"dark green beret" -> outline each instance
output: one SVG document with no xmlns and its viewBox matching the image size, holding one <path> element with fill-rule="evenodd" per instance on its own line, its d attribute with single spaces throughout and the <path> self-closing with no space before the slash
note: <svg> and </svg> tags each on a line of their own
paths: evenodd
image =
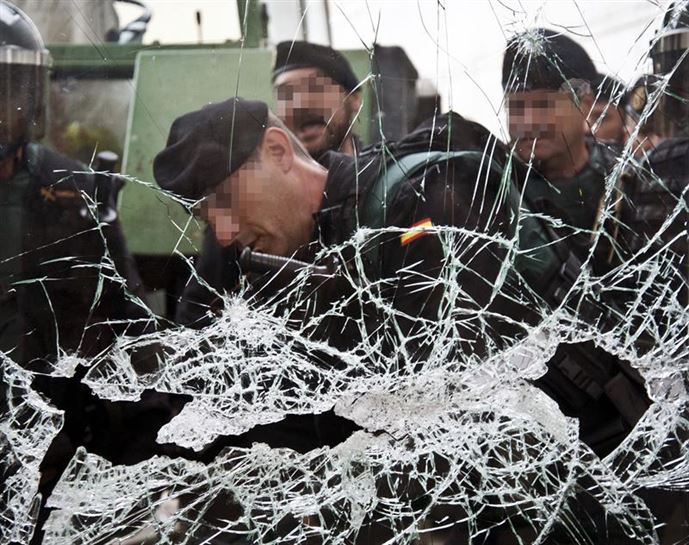
<svg viewBox="0 0 689 545">
<path fill-rule="evenodd" d="M 155 178 L 160 187 L 186 198 L 196 200 L 201 198 L 245 163 L 252 155 L 261 141 L 266 125 L 269 110 L 265 103 L 234 97 L 222 102 L 209 104 L 198 110 L 178 117 L 172 124 L 166 146 L 155 158 L 153 168 Z"/>
<path fill-rule="evenodd" d="M 292 70 L 302 68 L 316 68 L 342 86 L 347 92 L 351 92 L 358 86 L 359 82 L 349 63 L 341 53 L 329 47 L 302 41 L 285 41 L 277 44 L 276 58 L 272 75 L 273 82 L 279 74 Z"/>
</svg>

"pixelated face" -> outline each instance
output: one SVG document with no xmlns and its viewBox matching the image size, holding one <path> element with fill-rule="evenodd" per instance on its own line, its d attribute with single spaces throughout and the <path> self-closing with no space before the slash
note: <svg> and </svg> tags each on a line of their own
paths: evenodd
<svg viewBox="0 0 689 545">
<path fill-rule="evenodd" d="M 255 250 L 276 255 L 289 256 L 309 240 L 313 229 L 313 221 L 310 212 L 304 210 L 303 201 L 295 187 L 283 173 L 269 162 L 258 158 L 247 161 L 244 165 L 216 187 L 214 192 L 207 196 L 193 211 L 210 225 L 221 245 L 226 246 L 236 243 L 242 247 L 250 247 Z"/>
<path fill-rule="evenodd" d="M 238 219 L 232 212 L 232 181 L 230 176 L 217 185 L 214 192 L 208 195 L 194 207 L 193 214 L 208 223 L 213 230 L 218 240 L 223 246 L 227 246 L 233 243 L 238 238 L 240 229 Z M 249 245 L 245 243 L 242 245 Z"/>
<path fill-rule="evenodd" d="M 315 68 L 301 68 L 282 73 L 275 79 L 276 107 L 276 114 L 301 141 L 313 158 L 326 151 L 339 149 L 349 130 L 352 117 L 356 110 L 355 103 L 358 99 L 358 95 L 351 95 L 341 86 Z"/>
<path fill-rule="evenodd" d="M 511 93 L 508 97 L 508 122 L 511 139 L 517 143 L 516 152 L 524 160 L 529 160 L 532 153 L 537 160 L 546 161 L 556 156 L 567 154 L 570 147 L 583 141 L 585 136 L 585 123 L 583 114 L 569 93 L 555 90 L 534 90 L 523 92 Z"/>
<path fill-rule="evenodd" d="M 623 109 L 613 104 L 608 105 L 607 100 L 599 100 L 594 103 L 588 118 L 587 129 L 589 134 L 593 134 L 597 139 L 607 141 L 618 143 L 622 143 L 625 138 L 625 115 Z"/>
</svg>

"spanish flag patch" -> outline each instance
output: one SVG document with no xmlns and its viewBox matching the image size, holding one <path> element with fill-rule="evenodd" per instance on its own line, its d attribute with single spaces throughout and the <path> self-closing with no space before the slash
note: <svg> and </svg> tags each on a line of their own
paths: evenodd
<svg viewBox="0 0 689 545">
<path fill-rule="evenodd" d="M 405 246 L 414 240 L 423 236 L 429 234 L 428 229 L 434 227 L 430 218 L 426 218 L 414 224 L 406 231 L 400 235 L 400 242 L 401 246 Z"/>
</svg>

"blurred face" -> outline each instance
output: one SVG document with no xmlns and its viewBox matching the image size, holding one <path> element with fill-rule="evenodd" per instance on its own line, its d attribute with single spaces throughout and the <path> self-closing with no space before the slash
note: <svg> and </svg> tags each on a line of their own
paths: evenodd
<svg viewBox="0 0 689 545">
<path fill-rule="evenodd" d="M 625 138 L 625 115 L 623 109 L 612 104 L 608 105 L 607 101 L 600 100 L 595 102 L 589 115 L 588 122 L 589 133 L 594 135 L 598 139 L 622 144 Z"/>
<path fill-rule="evenodd" d="M 226 246 L 237 243 L 242 247 L 250 247 L 254 250 L 276 255 L 289 256 L 309 241 L 313 230 L 313 221 L 310 211 L 304 210 L 304 200 L 300 198 L 299 189 L 280 169 L 275 168 L 270 162 L 259 158 L 250 160 L 223 182 L 217 186 L 215 192 L 207 196 L 194 212 L 200 217 L 209 223 L 221 245 Z"/>
<path fill-rule="evenodd" d="M 536 160 L 542 162 L 565 157 L 569 154 L 569 150 L 582 145 L 585 137 L 585 124 L 584 117 L 569 93 L 552 90 L 535 90 L 523 92 L 511 93 L 508 97 L 508 121 L 511 140 L 517 143 L 516 152 L 522 160 L 528 161 L 533 153 Z"/>
<path fill-rule="evenodd" d="M 348 133 L 352 117 L 359 107 L 360 99 L 358 93 L 349 94 L 338 84 L 315 68 L 302 68 L 285 72 L 279 75 L 274 82 L 276 95 L 276 114 L 304 145 L 312 157 L 316 158 L 325 151 L 339 149 Z"/>
</svg>

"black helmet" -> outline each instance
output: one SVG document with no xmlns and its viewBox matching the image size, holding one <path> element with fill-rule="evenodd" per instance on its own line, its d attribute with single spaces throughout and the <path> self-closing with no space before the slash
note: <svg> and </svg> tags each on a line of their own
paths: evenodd
<svg viewBox="0 0 689 545">
<path fill-rule="evenodd" d="M 51 58 L 36 27 L 27 15 L 7 0 L 0 0 L 0 159 L 12 154 L 17 148 L 30 140 L 39 138 L 43 135 L 45 123 L 48 75 L 51 64 Z"/>
<path fill-rule="evenodd" d="M 687 0 L 673 2 L 668 8 L 665 15 L 662 28 L 658 31 L 652 43 L 651 56 L 653 63 L 653 73 L 657 76 L 666 76 L 670 75 L 667 88 L 658 105 L 660 128 L 662 136 L 689 136 L 689 61 L 684 55 L 689 47 L 689 4 Z"/>
<path fill-rule="evenodd" d="M 664 75 L 670 73 L 676 66 L 685 50 L 689 47 L 689 2 L 685 0 L 678 2 L 674 2 L 668 7 L 663 20 L 663 25 L 652 42 L 651 55 L 653 62 L 653 72 L 657 75 Z"/>
</svg>

